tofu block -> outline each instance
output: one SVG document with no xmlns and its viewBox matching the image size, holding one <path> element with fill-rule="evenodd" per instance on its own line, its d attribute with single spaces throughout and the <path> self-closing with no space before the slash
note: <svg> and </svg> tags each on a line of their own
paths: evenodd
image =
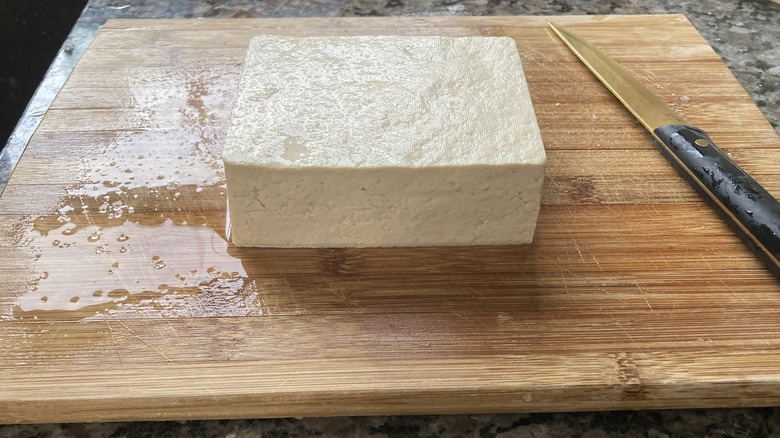
<svg viewBox="0 0 780 438">
<path fill-rule="evenodd" d="M 400 36 L 310 37 L 257 36 L 251 41 L 233 110 L 224 152 L 231 239 L 236 246 L 279 247 L 372 247 L 525 244 L 532 241 L 540 205 L 546 157 L 515 41 L 505 37 L 404 37 Z"/>
</svg>

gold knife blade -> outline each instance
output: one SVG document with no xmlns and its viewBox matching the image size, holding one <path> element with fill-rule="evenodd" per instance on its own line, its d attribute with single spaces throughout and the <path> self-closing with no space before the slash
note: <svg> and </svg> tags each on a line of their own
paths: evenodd
<svg viewBox="0 0 780 438">
<path fill-rule="evenodd" d="M 604 54 L 588 42 L 571 31 L 548 21 L 549 26 L 595 75 L 651 133 L 660 126 L 671 125 L 683 125 L 688 124 L 668 104 L 637 80 L 631 72 Z"/>
</svg>

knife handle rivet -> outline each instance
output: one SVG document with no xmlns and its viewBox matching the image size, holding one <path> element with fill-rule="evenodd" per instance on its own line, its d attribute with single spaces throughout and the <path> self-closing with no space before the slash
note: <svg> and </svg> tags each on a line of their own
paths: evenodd
<svg viewBox="0 0 780 438">
<path fill-rule="evenodd" d="M 694 142 L 697 146 L 704 147 L 708 146 L 709 145 L 709 141 L 707 139 L 701 138 L 697 138 Z"/>
</svg>

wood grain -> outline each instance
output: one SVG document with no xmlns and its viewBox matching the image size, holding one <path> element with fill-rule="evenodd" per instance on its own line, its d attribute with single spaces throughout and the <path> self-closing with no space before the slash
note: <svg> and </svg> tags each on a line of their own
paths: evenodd
<svg viewBox="0 0 780 438">
<path fill-rule="evenodd" d="M 0 417 L 2 423 L 336 415 L 455 413 L 771 405 L 780 404 L 780 285 L 656 151 L 647 133 L 546 27 L 547 17 L 389 17 L 366 19 L 113 20 L 106 23 L 73 72 L 31 140 L 0 200 Z M 262 33 L 301 35 L 506 35 L 517 41 L 548 156 L 545 192 L 534 244 L 514 247 L 319 249 L 255 249 L 233 247 L 225 238 L 225 194 L 220 152 L 248 39 Z M 615 57 L 692 122 L 708 129 L 715 141 L 772 193 L 780 194 L 780 144 L 777 135 L 721 61 L 683 16 L 555 16 Z"/>
</svg>

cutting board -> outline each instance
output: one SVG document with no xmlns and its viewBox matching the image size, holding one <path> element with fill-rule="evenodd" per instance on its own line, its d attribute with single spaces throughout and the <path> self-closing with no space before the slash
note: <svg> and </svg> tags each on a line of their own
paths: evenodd
<svg viewBox="0 0 780 438">
<path fill-rule="evenodd" d="M 400 17 L 360 19 L 115 20 L 107 22 L 81 59 L 34 134 L 0 200 L 0 420 L 5 423 L 250 417 L 457 413 L 780 405 L 780 282 L 770 274 L 657 152 L 648 134 L 546 27 L 546 17 Z M 543 203 L 533 244 L 521 246 L 343 249 L 236 249 L 225 237 L 225 180 L 220 156 L 245 51 L 252 35 L 263 34 L 354 35 L 372 34 L 509 36 L 516 39 L 548 156 Z M 682 15 L 556 17 L 622 63 L 692 122 L 708 129 L 713 139 L 772 193 L 780 195 L 780 140 L 720 59 Z"/>
</svg>

